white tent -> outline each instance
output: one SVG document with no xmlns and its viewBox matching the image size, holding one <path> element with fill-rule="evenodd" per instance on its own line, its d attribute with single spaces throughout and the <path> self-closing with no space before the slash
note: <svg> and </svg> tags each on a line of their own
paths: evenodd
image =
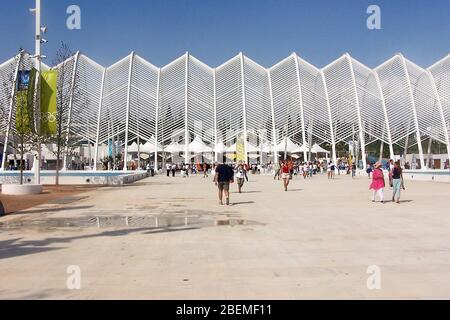
<svg viewBox="0 0 450 320">
<path fill-rule="evenodd" d="M 309 152 L 309 145 L 307 144 L 303 145 L 302 146 L 297 148 L 292 151 L 292 153 L 298 153 Z"/>
<path fill-rule="evenodd" d="M 222 143 L 224 142 L 221 142 L 217 143 L 217 144 L 214 149 L 214 152 L 219 153 L 224 153 L 226 150 L 226 146 Z"/>
<path fill-rule="evenodd" d="M 181 145 L 177 142 L 173 142 L 168 146 L 167 145 L 164 149 L 164 152 L 171 153 L 176 153 L 183 152 L 184 150 L 184 145 Z"/>
<path fill-rule="evenodd" d="M 275 150 L 273 150 L 273 146 L 266 144 L 268 145 L 263 145 L 262 148 L 262 152 L 267 153 L 271 153 Z"/>
<path fill-rule="evenodd" d="M 300 146 L 294 143 L 290 138 L 285 138 L 287 139 L 283 139 L 277 147 L 278 152 L 283 152 L 287 151 L 289 153 L 293 153 L 300 152 L 296 150 L 300 148 Z"/>
<path fill-rule="evenodd" d="M 155 151 L 155 144 L 153 143 L 154 142 L 148 141 L 141 147 L 141 152 L 148 153 L 154 153 Z M 160 143 L 158 143 L 157 148 L 157 152 L 161 152 L 162 151 L 162 147 Z"/>
<path fill-rule="evenodd" d="M 322 153 L 329 154 L 330 152 L 325 149 L 321 147 L 317 144 L 315 144 L 312 148 L 312 153 Z"/>
<path fill-rule="evenodd" d="M 128 152 L 133 153 L 137 153 L 138 151 L 138 144 L 135 142 L 133 142 L 131 146 L 128 147 Z"/>
<path fill-rule="evenodd" d="M 213 152 L 213 149 L 207 145 L 198 137 L 196 137 L 189 145 L 189 151 L 197 154 L 204 153 Z"/>
</svg>

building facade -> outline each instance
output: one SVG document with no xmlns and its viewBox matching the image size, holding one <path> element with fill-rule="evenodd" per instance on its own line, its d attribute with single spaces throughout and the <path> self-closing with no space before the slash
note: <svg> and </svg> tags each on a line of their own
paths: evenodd
<svg viewBox="0 0 450 320">
<path fill-rule="evenodd" d="M 211 149 L 209 161 L 222 161 L 222 154 L 232 151 L 238 140 L 242 139 L 247 157 L 252 153 L 275 155 L 284 152 L 282 145 L 287 140 L 305 148 L 299 154 L 304 160 L 310 157 L 308 150 L 313 144 L 329 149 L 331 159 L 335 161 L 338 156 L 338 146 L 351 145 L 361 167 L 366 167 L 369 158 L 367 152 L 375 144 L 393 159 L 412 152 L 417 153 L 417 166 L 426 169 L 432 143 L 442 144 L 447 160 L 450 156 L 450 55 L 428 68 L 422 68 L 399 54 L 372 70 L 346 53 L 320 70 L 294 53 L 271 68 L 265 68 L 241 53 L 215 69 L 187 53 L 164 67 L 156 67 L 133 52 L 110 67 L 104 67 L 79 52 L 64 63 L 65 70 L 71 74 L 60 80 L 63 87 L 73 98 L 68 100 L 64 115 L 64 130 L 75 144 L 88 144 L 93 150 L 91 157 L 94 163 L 99 163 L 112 141 L 120 144 L 124 159 L 129 159 L 131 145 L 146 143 L 154 149 L 151 156 L 154 163 L 162 162 L 159 157 L 173 142 L 181 146 L 180 154 L 186 162 L 191 162 L 196 150 L 191 150 L 193 141 L 198 142 Z M 4 158 L 8 153 L 8 144 L 15 133 L 14 89 L 14 75 L 18 69 L 31 67 L 33 60 L 29 55 L 23 54 L 0 65 L 0 82 L 3 86 L 0 95 L 1 118 L 0 128 L 4 146 Z M 277 156 L 268 159 L 279 161 Z"/>
</svg>

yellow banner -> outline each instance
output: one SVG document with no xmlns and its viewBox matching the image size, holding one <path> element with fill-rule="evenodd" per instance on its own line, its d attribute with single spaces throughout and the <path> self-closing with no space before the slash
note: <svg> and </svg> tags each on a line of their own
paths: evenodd
<svg viewBox="0 0 450 320">
<path fill-rule="evenodd" d="M 237 154 L 236 161 L 238 163 L 240 162 L 247 163 L 247 158 L 245 148 L 245 142 L 244 135 L 240 134 L 237 139 L 236 150 Z"/>
<path fill-rule="evenodd" d="M 57 134 L 57 91 L 58 71 L 54 70 L 42 72 L 41 83 L 41 96 L 40 94 L 41 102 L 41 134 L 49 136 Z"/>
</svg>

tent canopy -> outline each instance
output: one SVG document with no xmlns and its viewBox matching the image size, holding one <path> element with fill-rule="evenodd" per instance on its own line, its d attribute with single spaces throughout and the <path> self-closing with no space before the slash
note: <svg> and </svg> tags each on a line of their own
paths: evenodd
<svg viewBox="0 0 450 320">
<path fill-rule="evenodd" d="M 184 150 L 184 145 L 180 145 L 178 142 L 174 141 L 170 144 L 171 145 L 165 147 L 164 150 L 164 152 L 171 153 L 176 153 L 183 152 Z"/>
<path fill-rule="evenodd" d="M 331 153 L 327 150 L 321 147 L 317 144 L 314 144 L 313 148 L 312 146 L 312 152 L 315 153 L 324 153 L 328 154 Z"/>
<path fill-rule="evenodd" d="M 189 145 L 189 151 L 197 154 L 202 153 L 208 153 L 213 152 L 213 149 L 207 145 L 198 137 L 196 137 Z"/>
<path fill-rule="evenodd" d="M 286 151 L 289 153 L 293 153 L 300 152 L 295 150 L 300 149 L 300 146 L 296 144 L 288 137 L 288 138 L 283 139 L 277 147 L 277 151 L 282 152 Z M 300 151 L 301 152 L 303 152 L 304 151 Z"/>
</svg>

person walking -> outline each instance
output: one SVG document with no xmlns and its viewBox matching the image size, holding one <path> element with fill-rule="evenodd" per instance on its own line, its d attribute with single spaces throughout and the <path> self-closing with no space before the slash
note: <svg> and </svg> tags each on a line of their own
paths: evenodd
<svg viewBox="0 0 450 320">
<path fill-rule="evenodd" d="M 274 180 L 278 179 L 279 181 L 280 179 L 280 172 L 281 168 L 279 163 L 278 162 L 274 164 L 274 173 L 275 171 Z"/>
<path fill-rule="evenodd" d="M 373 190 L 372 201 L 373 202 L 377 201 L 376 200 L 377 195 L 379 196 L 380 200 L 380 202 L 384 204 L 384 195 L 385 181 L 384 174 L 382 168 L 381 169 L 382 165 L 380 162 L 377 162 L 374 167 L 374 169 L 372 175 L 372 182 L 370 186 L 370 190 Z"/>
<path fill-rule="evenodd" d="M 171 164 L 169 163 L 167 163 L 166 166 L 167 177 L 170 177 L 171 168 Z"/>
<path fill-rule="evenodd" d="M 404 181 L 402 171 L 403 171 L 401 167 L 400 161 L 395 162 L 395 163 L 391 173 L 391 185 L 393 189 L 393 192 L 392 201 L 398 203 L 396 204 L 400 204 L 400 201 L 401 189 L 405 190 Z"/>
<path fill-rule="evenodd" d="M 208 166 L 205 162 L 203 165 L 203 178 L 208 178 Z"/>
<path fill-rule="evenodd" d="M 229 166 L 225 164 L 219 164 L 215 170 L 216 173 L 214 177 L 214 181 L 219 190 L 219 204 L 223 206 L 223 194 L 226 198 L 226 205 L 230 205 L 230 195 L 229 191 L 230 187 L 230 184 L 234 182 L 234 173 L 233 169 Z"/>
<path fill-rule="evenodd" d="M 175 177 L 177 165 L 176 164 L 172 164 L 171 168 L 172 176 L 173 177 Z"/>
<path fill-rule="evenodd" d="M 306 180 L 307 178 L 308 172 L 308 168 L 306 163 L 303 163 L 302 168 L 302 174 L 304 179 Z"/>
<path fill-rule="evenodd" d="M 369 164 L 366 170 L 366 172 L 368 176 L 369 180 L 371 177 L 371 175 L 373 171 L 372 165 L 370 164 Z"/>
<path fill-rule="evenodd" d="M 352 178 L 354 179 L 356 175 L 356 173 L 357 167 L 355 161 L 352 165 Z"/>
<path fill-rule="evenodd" d="M 282 178 L 285 191 L 287 192 L 290 181 L 290 170 L 289 166 L 287 162 L 283 161 L 281 165 L 281 178 Z"/>
<path fill-rule="evenodd" d="M 244 184 L 245 180 L 246 172 L 244 165 L 240 164 L 239 164 L 236 170 L 236 176 L 238 188 L 238 192 L 241 193 L 242 193 L 242 188 Z"/>
</svg>

